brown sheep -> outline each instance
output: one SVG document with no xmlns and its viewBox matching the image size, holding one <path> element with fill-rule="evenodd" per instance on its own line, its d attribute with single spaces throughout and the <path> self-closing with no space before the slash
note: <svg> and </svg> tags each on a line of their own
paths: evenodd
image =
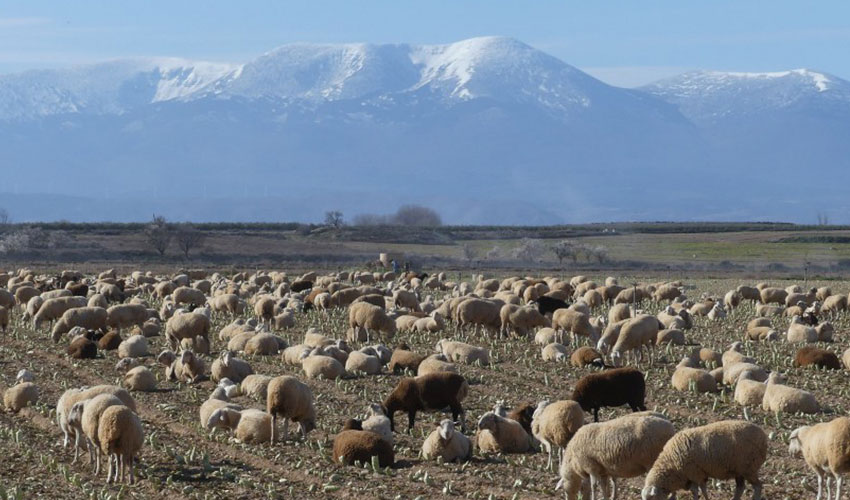
<svg viewBox="0 0 850 500">
<path fill-rule="evenodd" d="M 404 411 L 408 413 L 408 432 L 412 431 L 417 411 L 436 411 L 447 407 L 451 408 L 453 421 L 457 421 L 458 417 L 464 415 L 464 410 L 461 404 L 468 394 L 469 388 L 467 381 L 462 375 L 450 372 L 438 372 L 411 378 L 403 378 L 386 398 L 383 403 L 386 415 L 390 418 L 391 426 L 394 431 L 394 414 L 398 411 Z M 465 423 L 461 421 L 463 428 Z"/>
<path fill-rule="evenodd" d="M 376 433 L 370 431 L 356 430 L 343 430 L 334 437 L 332 456 L 334 462 L 349 465 L 357 461 L 366 464 L 372 463 L 372 457 L 377 456 L 379 467 L 391 467 L 394 463 L 394 453 L 392 445 Z"/>
<path fill-rule="evenodd" d="M 836 355 L 826 350 L 814 347 L 803 347 L 796 352 L 793 367 L 815 366 L 822 369 L 838 370 L 841 369 L 841 363 Z"/>
</svg>

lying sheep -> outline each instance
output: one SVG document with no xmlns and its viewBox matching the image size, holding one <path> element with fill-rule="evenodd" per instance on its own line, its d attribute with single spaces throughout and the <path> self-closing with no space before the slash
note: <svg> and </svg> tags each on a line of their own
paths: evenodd
<svg viewBox="0 0 850 500">
<path fill-rule="evenodd" d="M 263 411 L 255 409 L 250 409 L 236 410 L 224 407 L 216 410 L 211 415 L 207 424 L 207 428 L 213 429 L 218 428 L 226 428 L 234 431 L 237 441 L 249 444 L 258 444 L 269 442 L 271 437 L 271 416 L 267 413 Z"/>
<path fill-rule="evenodd" d="M 293 376 L 279 376 L 270 381 L 267 388 L 267 411 L 271 416 L 271 430 L 270 439 L 272 446 L 276 441 L 276 424 L 278 416 L 283 418 L 284 426 L 283 438 L 285 442 L 288 438 L 288 426 L 290 421 L 298 423 L 300 432 L 303 438 L 316 427 L 316 413 L 313 402 L 313 394 L 309 387 Z"/>
<path fill-rule="evenodd" d="M 616 478 L 630 478 L 639 476 L 649 471 L 665 445 L 675 434 L 675 427 L 666 419 L 650 415 L 629 415 L 601 423 L 588 424 L 579 429 L 567 446 L 560 467 L 560 479 L 556 488 L 564 487 L 567 500 L 576 500 L 581 486 L 585 479 L 590 478 L 591 495 L 583 495 L 583 499 L 595 495 L 596 485 L 601 486 L 603 498 L 616 498 Z M 612 497 L 609 488 L 609 480 L 615 491 Z"/>
<path fill-rule="evenodd" d="M 566 346 L 558 343 L 551 343 L 543 348 L 541 352 L 541 358 L 545 361 L 565 362 L 568 357 L 568 350 Z"/>
<path fill-rule="evenodd" d="M 472 458 L 472 444 L 468 437 L 461 433 L 456 431 L 454 427 L 454 423 L 449 419 L 443 419 L 435 430 L 430 433 L 423 443 L 422 448 L 422 455 L 425 460 L 434 460 L 441 457 L 444 462 L 467 461 Z"/>
<path fill-rule="evenodd" d="M 392 425 L 389 419 L 384 413 L 380 404 L 375 403 L 371 403 L 368 407 L 367 417 L 361 423 L 361 429 L 367 431 L 373 432 L 377 434 L 392 445 L 393 441 Z"/>
<path fill-rule="evenodd" d="M 394 429 L 394 416 L 397 411 L 405 411 L 408 415 L 408 433 L 413 428 L 417 411 L 436 411 L 447 407 L 451 408 L 453 422 L 465 414 L 461 403 L 468 395 L 469 387 L 464 377 L 458 374 L 449 372 L 438 372 L 411 378 L 403 378 L 384 400 L 383 405 Z M 460 423 L 465 427 L 464 421 Z"/>
<path fill-rule="evenodd" d="M 532 436 L 542 443 L 548 454 L 547 469 L 552 468 L 553 447 L 557 447 L 559 459 L 563 456 L 563 452 L 569 442 L 584 423 L 584 412 L 579 404 L 570 400 L 551 402 L 542 400 L 538 405 L 533 415 L 532 426 Z"/>
<path fill-rule="evenodd" d="M 585 412 L 593 411 L 594 421 L 598 421 L 598 412 L 601 407 L 613 407 L 628 404 L 634 412 L 647 410 L 644 403 L 645 395 L 645 381 L 643 373 L 633 368 L 626 367 L 613 369 L 586 375 L 579 380 L 574 389 L 571 399 L 579 403 Z"/>
<path fill-rule="evenodd" d="M 790 435 L 789 453 L 796 457 L 802 456 L 807 464 L 816 474 L 818 481 L 817 499 L 822 498 L 824 473 L 829 472 L 835 481 L 836 492 L 835 498 L 840 500 L 841 496 L 842 475 L 850 471 L 850 429 L 850 417 L 839 417 L 829 422 L 808 426 L 803 426 L 796 429 Z M 827 476 L 826 485 L 829 499 L 831 477 Z"/>
<path fill-rule="evenodd" d="M 320 350 L 316 349 L 309 355 L 302 359 L 301 365 L 305 375 L 309 378 L 323 378 L 327 380 L 333 380 L 345 376 L 345 368 L 338 360 L 332 357 L 319 354 Z"/>
<path fill-rule="evenodd" d="M 228 378 L 236 383 L 240 383 L 246 376 L 252 374 L 253 370 L 249 364 L 245 361 L 235 357 L 230 351 L 224 351 L 220 357 L 214 361 L 211 370 L 211 377 L 213 381 L 217 382 L 224 378 Z"/>
<path fill-rule="evenodd" d="M 255 374 L 247 375 L 239 387 L 239 391 L 242 395 L 255 398 L 256 399 L 267 400 L 267 391 L 268 385 L 272 379 L 270 376 Z"/>
<path fill-rule="evenodd" d="M 157 385 L 156 378 L 152 372 L 146 366 L 138 366 L 128 371 L 125 375 L 123 380 L 123 384 L 125 388 L 131 391 L 148 392 L 152 392 L 156 390 Z"/>
<path fill-rule="evenodd" d="M 812 393 L 782 384 L 784 378 L 777 372 L 772 372 L 768 378 L 764 396 L 762 404 L 762 408 L 766 411 L 789 413 L 797 413 L 799 412 L 811 414 L 820 412 L 820 406 Z"/>
<path fill-rule="evenodd" d="M 592 347 L 582 346 L 575 350 L 570 356 L 570 362 L 572 366 L 579 367 L 584 367 L 590 365 L 601 367 L 605 367 L 602 353 Z"/>
<path fill-rule="evenodd" d="M 803 323 L 801 317 L 795 314 L 792 319 L 787 331 L 787 341 L 793 343 L 813 343 L 818 341 L 818 334 L 816 329 Z"/>
<path fill-rule="evenodd" d="M 118 347 L 118 358 L 127 358 L 129 357 L 138 358 L 150 356 L 147 339 L 141 335 L 134 335 L 121 342 Z"/>
<path fill-rule="evenodd" d="M 402 373 L 408 370 L 412 372 L 417 372 L 421 363 L 427 356 L 409 350 L 405 344 L 405 348 L 399 347 L 393 351 L 388 366 L 389 371 L 393 373 Z"/>
<path fill-rule="evenodd" d="M 248 340 L 243 348 L 246 355 L 277 355 L 280 349 L 281 341 L 278 337 L 267 332 L 259 332 Z"/>
<path fill-rule="evenodd" d="M 372 457 L 377 457 L 379 467 L 390 467 L 395 463 L 393 447 L 378 435 L 370 431 L 356 430 L 344 430 L 334 437 L 332 456 L 333 462 L 348 465 L 358 462 L 367 464 L 372 462 Z"/>
<path fill-rule="evenodd" d="M 26 407 L 34 404 L 38 401 L 39 395 L 39 389 L 33 382 L 26 380 L 26 377 L 19 373 L 16 379 L 16 384 L 5 391 L 3 398 L 6 411 L 17 412 Z M 21 371 L 28 373 L 25 369 Z"/>
<path fill-rule="evenodd" d="M 793 364 L 794 367 L 814 366 L 823 369 L 837 370 L 841 369 L 841 363 L 836 355 L 826 350 L 813 347 L 803 347 L 796 352 Z"/>
<path fill-rule="evenodd" d="M 673 497 L 677 491 L 690 489 L 695 499 L 700 490 L 707 499 L 707 482 L 709 478 L 723 480 L 736 479 L 735 499 L 741 499 L 746 480 L 753 486 L 753 499 L 760 499 L 762 486 L 758 473 L 767 456 L 767 437 L 762 429 L 751 423 L 740 421 L 721 421 L 680 431 L 667 442 L 648 473 L 641 495 L 642 500 L 666 500 Z"/>
<path fill-rule="evenodd" d="M 361 372 L 370 375 L 376 375 L 382 373 L 382 364 L 376 356 L 369 355 L 359 351 L 353 351 L 348 356 L 345 366 L 345 371 L 349 373 Z"/>
<path fill-rule="evenodd" d="M 717 384 L 715 380 L 708 371 L 702 369 L 689 366 L 691 362 L 691 358 L 685 357 L 677 366 L 672 376 L 671 384 L 673 388 L 679 391 L 695 391 L 700 393 L 717 392 Z"/>
<path fill-rule="evenodd" d="M 448 339 L 441 339 L 436 346 L 437 352 L 444 354 L 450 361 L 458 363 L 471 364 L 478 364 L 482 366 L 489 365 L 489 351 L 485 348 L 475 346 L 457 341 L 452 341 Z"/>
<path fill-rule="evenodd" d="M 492 411 L 484 414 L 478 421 L 478 436 L 477 441 L 479 450 L 483 453 L 524 453 L 532 449 L 532 438 L 518 422 L 497 415 Z"/>
</svg>

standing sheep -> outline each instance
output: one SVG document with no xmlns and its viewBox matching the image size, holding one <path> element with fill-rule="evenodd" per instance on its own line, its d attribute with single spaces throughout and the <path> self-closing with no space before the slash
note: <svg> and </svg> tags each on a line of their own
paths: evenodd
<svg viewBox="0 0 850 500">
<path fill-rule="evenodd" d="M 469 387 L 465 378 L 458 374 L 450 372 L 438 372 L 411 378 L 405 378 L 401 380 L 390 394 L 385 398 L 383 405 L 394 430 L 394 416 L 397 411 L 404 411 L 408 413 L 408 432 L 410 432 L 415 422 L 416 412 L 421 411 L 436 411 L 447 407 L 451 408 L 453 422 L 465 414 L 461 403 L 468 395 Z M 462 419 L 461 424 L 463 429 L 465 425 Z"/>
<path fill-rule="evenodd" d="M 139 418 L 132 410 L 125 406 L 113 406 L 106 409 L 101 416 L 98 426 L 98 439 L 100 443 L 102 453 L 108 457 L 109 463 L 107 482 L 118 481 L 120 469 L 120 479 L 123 483 L 125 470 L 129 471 L 128 478 L 129 485 L 135 481 L 133 463 L 144 442 L 144 433 Z"/>
<path fill-rule="evenodd" d="M 722 480 L 735 479 L 736 485 L 734 499 L 740 500 L 746 481 L 753 485 L 753 500 L 760 500 L 762 486 L 758 473 L 767 456 L 767 437 L 763 430 L 752 423 L 740 421 L 721 421 L 680 431 L 667 442 L 647 475 L 641 495 L 642 500 L 666 500 L 673 497 L 678 490 L 690 490 L 696 500 L 700 489 L 707 500 L 707 480 L 711 478 Z"/>
<path fill-rule="evenodd" d="M 166 323 L 165 335 L 173 350 L 178 349 L 183 339 L 193 339 L 199 336 L 208 342 L 211 323 L 209 318 L 203 314 L 195 313 L 184 313 L 172 316 Z"/>
<path fill-rule="evenodd" d="M 807 464 L 817 474 L 818 486 L 817 500 L 822 497 L 824 474 L 830 472 L 835 481 L 836 490 L 835 499 L 841 499 L 842 475 L 850 471 L 850 417 L 839 417 L 829 422 L 796 428 L 790 435 L 789 453 L 793 456 L 802 456 Z M 829 496 L 831 478 L 827 476 L 826 483 L 827 491 Z"/>
<path fill-rule="evenodd" d="M 601 407 L 614 407 L 628 404 L 634 412 L 647 410 L 644 403 L 645 395 L 645 381 L 643 373 L 633 368 L 627 367 L 613 369 L 586 375 L 578 381 L 573 392 L 571 399 L 579 403 L 584 411 L 593 412 L 595 422 L 598 422 L 598 412 Z"/>
<path fill-rule="evenodd" d="M 547 469 L 552 467 L 553 446 L 557 446 L 559 458 L 563 456 L 563 452 L 572 437 L 584 423 L 584 412 L 579 404 L 571 400 L 550 402 L 546 401 L 541 401 L 534 412 L 531 429 L 533 436 L 542 443 L 548 454 Z"/>
<path fill-rule="evenodd" d="M 283 438 L 285 442 L 288 438 L 288 426 L 290 420 L 299 424 L 299 429 L 303 438 L 316 427 L 316 414 L 313 402 L 313 394 L 309 387 L 293 376 L 279 376 L 269 382 L 267 390 L 267 411 L 271 416 L 271 430 L 270 441 L 273 446 L 276 440 L 276 422 L 278 417 L 283 417 L 284 431 Z"/>
<path fill-rule="evenodd" d="M 235 410 L 230 408 L 225 407 L 215 410 L 209 418 L 206 427 L 210 429 L 219 428 L 226 428 L 235 431 L 235 437 L 240 442 L 250 444 L 260 444 L 270 441 L 271 423 L 271 418 L 269 414 L 260 410 L 252 409 Z"/>
<path fill-rule="evenodd" d="M 396 332 L 396 326 L 394 320 L 390 319 L 382 308 L 365 302 L 360 302 L 349 306 L 349 327 L 355 330 L 355 335 L 359 334 L 359 328 L 365 329 L 367 336 L 367 341 L 369 340 L 370 330 L 384 333 L 387 338 L 391 338 Z"/>
</svg>

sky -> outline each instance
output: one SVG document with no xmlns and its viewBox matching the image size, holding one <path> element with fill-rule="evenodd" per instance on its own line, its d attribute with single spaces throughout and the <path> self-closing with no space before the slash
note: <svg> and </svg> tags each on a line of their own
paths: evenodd
<svg viewBox="0 0 850 500">
<path fill-rule="evenodd" d="M 220 0 L 69 1 L 0 0 L 0 73 L 89 63 L 124 57 L 169 56 L 225 62 L 244 62 L 281 45 L 292 42 L 447 43 L 477 36 L 498 35 L 514 37 L 616 86 L 633 87 L 689 70 L 772 71 L 807 67 L 850 80 L 850 0 L 822 0 L 815 2 L 780 0 L 608 0 L 603 2 L 535 0 L 445 0 L 423 1 L 389 0 L 309 0 L 305 1 L 267 0 L 224 1 Z"/>
</svg>

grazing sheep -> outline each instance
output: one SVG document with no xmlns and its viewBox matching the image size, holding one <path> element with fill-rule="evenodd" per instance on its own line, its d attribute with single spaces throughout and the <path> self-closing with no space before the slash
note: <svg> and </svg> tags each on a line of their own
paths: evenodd
<svg viewBox="0 0 850 500">
<path fill-rule="evenodd" d="M 165 335 L 173 350 L 177 350 L 183 338 L 193 339 L 200 336 L 209 342 L 209 333 L 211 325 L 210 319 L 206 316 L 202 314 L 193 312 L 173 315 L 166 323 Z"/>
<path fill-rule="evenodd" d="M 612 306 L 609 310 L 608 315 L 608 325 L 634 317 L 633 316 L 631 306 L 628 304 L 617 304 Z"/>
<path fill-rule="evenodd" d="M 81 429 L 87 440 L 90 452 L 90 456 L 93 456 L 95 467 L 95 475 L 99 474 L 100 466 L 101 444 L 98 437 L 98 429 L 100 418 L 103 413 L 108 407 L 115 406 L 125 406 L 121 399 L 112 394 L 106 393 L 94 396 L 90 399 L 83 400 L 76 403 L 72 406 L 69 412 L 68 419 L 69 423 L 79 421 Z"/>
<path fill-rule="evenodd" d="M 128 483 L 133 484 L 135 479 L 133 464 L 135 457 L 141 449 L 144 441 L 144 434 L 141 423 L 137 415 L 129 408 L 125 406 L 113 406 L 106 409 L 100 417 L 98 428 L 98 439 L 101 446 L 100 451 L 108 457 L 109 465 L 107 482 L 118 481 L 120 472 L 120 481 L 124 482 L 124 472 L 128 469 Z"/>
<path fill-rule="evenodd" d="M 758 473 L 767 456 L 767 437 L 762 429 L 751 423 L 740 421 L 723 421 L 679 431 L 666 443 L 647 475 L 641 495 L 642 500 L 666 500 L 673 497 L 678 490 L 690 490 L 696 499 L 700 490 L 707 499 L 707 479 L 712 478 L 721 480 L 736 479 L 735 498 L 740 500 L 746 481 L 753 485 L 753 500 L 760 500 L 762 486 Z"/>
<path fill-rule="evenodd" d="M 544 295 L 531 302 L 537 304 L 538 312 L 542 315 L 553 314 L 555 310 L 568 308 L 570 306 L 565 301 L 554 297 Z"/>
<path fill-rule="evenodd" d="M 208 301 L 205 295 L 202 291 L 186 286 L 180 286 L 174 290 L 171 294 L 173 301 L 176 305 L 187 304 L 197 307 L 203 306 Z"/>
<path fill-rule="evenodd" d="M 500 311 L 500 318 L 501 324 L 500 335 L 507 335 L 511 330 L 517 336 L 526 337 L 531 329 L 538 327 L 543 327 L 547 325 L 547 319 L 538 310 L 528 306 L 523 307 L 512 304 L 505 304 Z"/>
<path fill-rule="evenodd" d="M 56 407 L 56 416 L 57 422 L 64 435 L 63 447 L 67 447 L 71 433 L 71 430 L 68 425 L 68 415 L 72 406 L 77 402 L 87 400 L 101 394 L 112 394 L 119 398 L 123 404 L 135 410 L 135 403 L 133 399 L 126 390 L 116 386 L 108 385 L 100 385 L 85 389 L 70 389 L 64 392 L 58 401 Z"/>
<path fill-rule="evenodd" d="M 484 414 L 478 421 L 478 431 L 477 442 L 479 450 L 483 453 L 524 453 L 533 448 L 532 438 L 517 421 L 499 416 L 492 411 Z"/>
<path fill-rule="evenodd" d="M 680 288 L 671 284 L 664 284 L 656 289 L 656 290 L 653 294 L 653 299 L 657 302 L 667 301 L 671 301 L 680 296 L 682 292 Z"/>
<path fill-rule="evenodd" d="M 441 339 L 436 346 L 437 352 L 444 354 L 450 361 L 458 363 L 471 364 L 477 363 L 482 366 L 489 365 L 489 351 L 485 348 L 470 345 L 462 342 L 454 341 L 447 339 Z"/>
<path fill-rule="evenodd" d="M 450 363 L 444 355 L 440 354 L 435 354 L 425 358 L 419 365 L 417 371 L 418 376 L 441 372 L 452 372 L 456 373 L 459 371 L 457 365 Z"/>
<path fill-rule="evenodd" d="M 534 343 L 543 346 L 555 342 L 563 344 L 567 341 L 567 336 L 562 332 L 557 331 L 550 327 L 544 327 L 537 331 L 534 339 Z"/>
<path fill-rule="evenodd" d="M 839 417 L 829 422 L 808 426 L 803 426 L 796 429 L 790 435 L 789 453 L 793 456 L 802 456 L 807 464 L 816 474 L 818 481 L 817 499 L 822 498 L 824 473 L 830 472 L 835 481 L 836 492 L 835 499 L 841 499 L 842 476 L 850 470 L 850 417 Z M 827 476 L 826 481 L 826 486 L 829 498 L 831 477 Z"/>
<path fill-rule="evenodd" d="M 100 307 L 80 307 L 67 310 L 62 316 L 54 325 L 51 335 L 54 342 L 58 342 L 63 334 L 68 333 L 72 328 L 79 327 L 89 330 L 106 330 L 107 326 L 107 310 Z"/>
<path fill-rule="evenodd" d="M 468 394 L 469 390 L 468 384 L 463 376 L 450 372 L 438 372 L 411 378 L 403 378 L 385 399 L 383 405 L 394 429 L 394 416 L 397 411 L 405 411 L 408 415 L 408 432 L 410 432 L 415 422 L 416 412 L 421 411 L 437 411 L 447 407 L 451 409 L 453 421 L 458 421 L 458 416 L 463 417 L 465 413 L 461 404 Z M 461 420 L 462 428 L 465 428 L 465 422 Z"/>
<path fill-rule="evenodd" d="M 422 455 L 425 460 L 434 460 L 441 457 L 444 462 L 467 461 L 471 459 L 472 455 L 472 444 L 468 437 L 461 433 L 456 431 L 454 427 L 454 423 L 449 419 L 443 419 L 435 430 L 430 433 L 423 443 L 422 448 Z"/>
<path fill-rule="evenodd" d="M 130 370 L 125 374 L 123 382 L 124 387 L 131 391 L 148 392 L 152 392 L 156 390 L 157 383 L 154 375 L 146 366 L 139 366 Z"/>
<path fill-rule="evenodd" d="M 717 385 L 715 380 L 708 371 L 698 368 L 690 367 L 691 357 L 685 357 L 677 366 L 672 376 L 671 384 L 673 388 L 679 391 L 695 391 L 700 393 L 713 392 L 717 392 Z"/>
<path fill-rule="evenodd" d="M 351 465 L 357 462 L 367 464 L 372 462 L 372 457 L 377 457 L 379 467 L 390 467 L 396 462 L 392 445 L 373 432 L 361 430 L 343 430 L 334 437 L 332 457 L 335 463 Z"/>
<path fill-rule="evenodd" d="M 845 295 L 831 295 L 826 297 L 822 301 L 821 311 L 823 314 L 834 315 L 847 310 L 848 304 L 848 297 Z"/>
<path fill-rule="evenodd" d="M 374 375 L 382 373 L 382 364 L 376 356 L 369 355 L 359 351 L 353 351 L 348 356 L 345 366 L 345 371 L 351 373 L 362 372 L 368 375 Z"/>
<path fill-rule="evenodd" d="M 135 358 L 146 357 L 151 355 L 148 349 L 148 343 L 146 338 L 142 335 L 134 335 L 123 341 L 119 344 L 117 352 L 119 358 L 124 358 L 131 357 Z"/>
<path fill-rule="evenodd" d="M 267 388 L 267 411 L 271 416 L 271 434 L 270 439 L 272 446 L 276 440 L 276 422 L 278 417 L 283 418 L 284 428 L 283 438 L 285 442 L 288 438 L 288 426 L 290 420 L 299 424 L 299 430 L 303 438 L 316 427 L 316 414 L 313 402 L 313 394 L 309 387 L 293 376 L 279 376 L 270 381 Z"/>
<path fill-rule="evenodd" d="M 427 356 L 411 351 L 404 346 L 406 348 L 399 347 L 394 350 L 388 365 L 389 371 L 393 373 L 402 373 L 407 370 L 415 373 L 422 362 Z"/>
<path fill-rule="evenodd" d="M 303 359 L 301 364 L 304 372 L 308 378 L 323 378 L 327 380 L 333 380 L 345 376 L 345 369 L 341 362 L 332 357 L 318 354 L 319 349 L 315 349 L 311 354 Z"/>
<path fill-rule="evenodd" d="M 591 494 L 583 494 L 583 498 L 592 498 L 598 484 L 602 491 L 603 498 L 616 498 L 617 487 L 615 478 L 630 478 L 639 476 L 649 471 L 665 445 L 675 434 L 675 428 L 667 419 L 652 415 L 640 415 L 636 414 L 617 418 L 606 422 L 587 424 L 577 431 L 567 446 L 560 467 L 560 479 L 556 488 L 564 487 L 567 500 L 576 500 L 580 489 L 585 479 L 590 478 Z M 613 496 L 608 488 L 613 486 Z"/>
<path fill-rule="evenodd" d="M 602 353 L 592 347 L 582 346 L 577 349 L 571 354 L 570 359 L 571 365 L 577 367 L 582 367 L 590 365 L 601 367 L 605 367 Z"/>
<path fill-rule="evenodd" d="M 88 306 L 86 297 L 72 297 L 61 297 L 46 299 L 33 317 L 33 327 L 37 329 L 45 322 L 51 322 L 60 318 L 68 310 L 75 308 Z"/>
<path fill-rule="evenodd" d="M 841 369 L 841 363 L 836 355 L 826 350 L 813 347 L 803 347 L 796 352 L 793 364 L 794 367 L 815 366 L 822 369 L 838 370 Z"/>
<path fill-rule="evenodd" d="M 757 304 L 756 309 L 756 315 L 763 317 L 769 317 L 780 316 L 784 313 L 785 307 L 781 305 L 774 306 L 762 304 Z"/>
<path fill-rule="evenodd" d="M 665 329 L 658 332 L 656 340 L 656 345 L 665 345 L 669 344 L 674 345 L 685 345 L 687 342 L 683 331 L 676 329 Z"/>
<path fill-rule="evenodd" d="M 584 423 L 584 412 L 579 404 L 571 400 L 551 402 L 541 401 L 538 405 L 533 415 L 532 426 L 532 435 L 542 443 L 548 454 L 547 469 L 552 467 L 553 446 L 557 446 L 559 459 L 563 456 L 563 451 L 577 431 Z"/>
<path fill-rule="evenodd" d="M 821 409 L 813 394 L 809 392 L 782 384 L 784 378 L 777 372 L 772 372 L 768 377 L 767 384 L 762 404 L 762 408 L 766 411 L 789 413 L 796 413 L 800 412 L 809 414 L 821 412 Z"/>
<path fill-rule="evenodd" d="M 291 309 L 287 309 L 282 312 L 273 318 L 273 328 L 277 331 L 289 329 L 294 327 L 296 323 L 295 312 Z"/>
<path fill-rule="evenodd" d="M 501 328 L 501 319 L 500 315 L 501 309 L 504 303 L 497 300 L 488 300 L 484 299 L 470 298 L 460 303 L 457 307 L 456 319 L 458 328 L 461 329 L 468 326 L 474 326 L 475 333 L 478 333 L 480 327 L 493 334 L 498 334 Z"/>
<path fill-rule="evenodd" d="M 623 361 L 624 355 L 628 353 L 636 353 L 636 359 L 638 363 L 642 360 L 644 346 L 647 349 L 650 363 L 652 362 L 652 348 L 656 342 L 659 329 L 659 323 L 656 317 L 649 315 L 639 315 L 627 321 L 622 326 L 618 337 L 611 350 L 611 359 L 615 366 L 619 366 Z"/>
<path fill-rule="evenodd" d="M 142 326 L 145 321 L 149 319 L 150 315 L 147 308 L 143 305 L 139 304 L 118 304 L 107 309 L 106 327 L 118 329 L 127 328 L 134 326 Z"/>
<path fill-rule="evenodd" d="M 568 356 L 568 350 L 566 346 L 558 343 L 551 343 L 543 348 L 541 352 L 541 356 L 544 361 L 566 362 Z"/>
<path fill-rule="evenodd" d="M 388 317 L 385 311 L 381 308 L 365 302 L 360 302 L 349 306 L 349 327 L 353 329 L 357 335 L 360 328 L 366 330 L 367 342 L 370 336 L 370 331 L 382 332 L 387 338 L 391 338 L 396 332 L 396 325 L 394 321 Z"/>
<path fill-rule="evenodd" d="M 224 378 L 230 379 L 236 383 L 240 383 L 248 375 L 252 374 L 253 370 L 249 364 L 243 360 L 234 357 L 232 352 L 228 351 L 224 351 L 220 357 L 214 361 L 211 370 L 211 377 L 213 381 L 217 382 Z"/>
<path fill-rule="evenodd" d="M 271 416 L 262 410 L 252 409 L 235 410 L 227 407 L 216 409 L 211 415 L 207 423 L 207 428 L 213 429 L 218 428 L 225 428 L 234 430 L 236 439 L 240 442 L 250 444 L 258 444 L 269 442 L 271 437 Z"/>
<path fill-rule="evenodd" d="M 239 391 L 242 395 L 252 397 L 256 399 L 267 400 L 267 391 L 268 385 L 272 379 L 270 376 L 255 374 L 247 375 L 239 387 Z"/>
<path fill-rule="evenodd" d="M 24 381 L 19 374 L 16 384 L 5 391 L 3 398 L 6 411 L 17 412 L 26 407 L 34 404 L 38 401 L 39 395 L 39 390 L 35 383 L 28 381 Z"/>
<path fill-rule="evenodd" d="M 773 303 L 777 304 L 784 305 L 788 294 L 786 290 L 779 288 L 771 287 L 767 287 L 760 290 L 760 300 L 762 304 L 769 304 Z"/>
<path fill-rule="evenodd" d="M 645 381 L 643 373 L 633 368 L 627 367 L 608 370 L 583 376 L 577 383 L 573 392 L 571 399 L 579 403 L 584 410 L 588 412 L 592 411 L 594 415 L 594 421 L 598 422 L 598 412 L 601 407 L 614 407 L 628 404 L 634 412 L 647 410 L 644 403 L 645 395 Z"/>
<path fill-rule="evenodd" d="M 591 325 L 589 315 L 585 313 L 580 312 L 570 309 L 558 309 L 553 314 L 552 323 L 552 327 L 558 330 L 566 331 L 570 333 L 574 344 L 577 344 L 577 337 L 580 336 L 589 338 L 591 342 L 595 344 L 599 338 L 599 332 Z"/>
<path fill-rule="evenodd" d="M 786 337 L 788 342 L 795 343 L 813 343 L 818 341 L 818 334 L 816 329 L 803 323 L 801 317 L 796 314 L 792 319 L 787 331 Z"/>
</svg>

